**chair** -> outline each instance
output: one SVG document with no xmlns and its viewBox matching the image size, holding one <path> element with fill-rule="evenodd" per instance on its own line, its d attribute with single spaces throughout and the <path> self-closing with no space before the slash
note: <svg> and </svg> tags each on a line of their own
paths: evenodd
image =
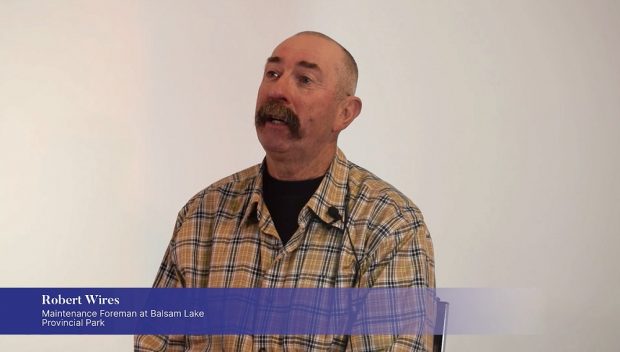
<svg viewBox="0 0 620 352">
<path fill-rule="evenodd" d="M 437 327 L 441 327 L 442 335 L 434 335 L 433 352 L 445 352 L 446 339 L 447 327 L 447 322 L 449 306 L 449 302 L 442 301 L 438 298 L 436 298 L 436 317 L 435 326 Z M 434 330 L 437 331 L 437 328 Z"/>
</svg>

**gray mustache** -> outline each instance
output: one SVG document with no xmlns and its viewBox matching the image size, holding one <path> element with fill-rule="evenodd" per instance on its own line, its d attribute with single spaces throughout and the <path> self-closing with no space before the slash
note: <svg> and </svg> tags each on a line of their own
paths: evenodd
<svg viewBox="0 0 620 352">
<path fill-rule="evenodd" d="M 299 131 L 300 125 L 298 116 L 294 112 L 279 101 L 269 100 L 258 109 L 255 116 L 255 124 L 258 128 L 263 126 L 272 119 L 276 119 L 284 122 L 287 126 L 293 137 L 298 139 L 301 137 Z"/>
</svg>

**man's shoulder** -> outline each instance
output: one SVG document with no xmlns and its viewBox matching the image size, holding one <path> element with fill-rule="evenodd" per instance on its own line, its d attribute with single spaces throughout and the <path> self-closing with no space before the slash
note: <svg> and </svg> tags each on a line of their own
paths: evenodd
<svg viewBox="0 0 620 352">
<path fill-rule="evenodd" d="M 364 203 L 369 207 L 374 208 L 373 212 L 389 213 L 398 218 L 417 221 L 422 220 L 422 216 L 421 212 L 414 202 L 407 196 L 394 186 L 368 170 L 354 163 L 349 162 L 350 166 L 349 171 L 349 185 L 352 199 Z"/>
<path fill-rule="evenodd" d="M 349 180 L 350 186 L 358 192 L 356 193 L 363 193 L 367 196 L 389 198 L 400 203 L 412 203 L 412 201 L 394 186 L 368 170 L 354 163 L 350 162 Z"/>
<path fill-rule="evenodd" d="M 213 183 L 204 190 L 209 191 L 218 189 L 223 188 L 236 187 L 234 188 L 244 187 L 249 184 L 253 184 L 256 180 L 260 173 L 261 165 L 257 164 L 223 178 Z"/>
<path fill-rule="evenodd" d="M 257 164 L 223 178 L 211 184 L 194 195 L 186 204 L 184 208 L 186 211 L 192 208 L 202 207 L 207 209 L 223 201 L 234 199 L 240 196 L 245 196 L 253 192 L 257 187 L 258 177 L 260 173 L 261 165 Z"/>
</svg>

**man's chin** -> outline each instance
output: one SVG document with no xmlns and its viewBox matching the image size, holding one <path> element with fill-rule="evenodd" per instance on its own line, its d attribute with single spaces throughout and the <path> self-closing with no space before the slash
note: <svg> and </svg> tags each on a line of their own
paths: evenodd
<svg viewBox="0 0 620 352">
<path fill-rule="evenodd" d="M 260 131 L 257 127 L 257 132 L 259 141 L 263 148 L 267 154 L 284 154 L 290 151 L 294 139 L 290 135 L 290 131 L 285 134 L 279 134 L 271 133 L 264 131 Z"/>
</svg>

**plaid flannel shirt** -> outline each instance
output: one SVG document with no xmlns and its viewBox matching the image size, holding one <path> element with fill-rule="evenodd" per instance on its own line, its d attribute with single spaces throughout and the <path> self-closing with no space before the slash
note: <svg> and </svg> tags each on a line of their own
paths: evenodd
<svg viewBox="0 0 620 352">
<path fill-rule="evenodd" d="M 154 283 L 154 287 L 281 288 L 352 288 L 356 270 L 356 258 L 360 258 L 358 287 L 435 287 L 433 249 L 430 236 L 419 209 L 404 195 L 366 170 L 348 161 L 338 148 L 335 158 L 318 188 L 298 216 L 299 226 L 287 244 L 283 246 L 261 195 L 264 165 L 257 165 L 232 175 L 213 184 L 193 197 L 179 212 L 173 235 Z M 135 337 L 135 351 L 342 351 L 350 348 L 354 351 L 432 351 L 432 335 L 364 335 L 351 337 L 330 335 L 184 335 L 164 336 L 144 335 Z M 327 210 L 335 206 L 343 217 L 337 222 Z M 427 327 L 433 324 L 434 312 L 428 311 L 424 323 Z M 346 237 L 345 222 L 353 247 Z"/>
</svg>

